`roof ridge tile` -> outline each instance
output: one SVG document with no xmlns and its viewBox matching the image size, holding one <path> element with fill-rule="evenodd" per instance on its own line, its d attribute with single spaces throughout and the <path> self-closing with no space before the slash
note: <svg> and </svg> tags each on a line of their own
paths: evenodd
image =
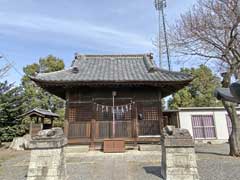
<svg viewBox="0 0 240 180">
<path fill-rule="evenodd" d="M 86 55 L 75 53 L 75 59 L 80 60 L 81 60 L 85 58 L 87 59 L 88 58 L 141 58 L 149 54 L 88 54 Z"/>
</svg>

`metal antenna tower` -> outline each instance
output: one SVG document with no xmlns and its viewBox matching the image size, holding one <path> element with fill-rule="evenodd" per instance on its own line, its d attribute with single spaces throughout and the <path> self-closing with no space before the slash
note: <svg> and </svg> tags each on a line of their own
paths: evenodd
<svg viewBox="0 0 240 180">
<path fill-rule="evenodd" d="M 165 16 L 164 12 L 164 8 L 166 8 L 166 0 L 155 0 L 155 7 L 158 12 L 159 28 L 158 42 L 159 50 L 159 65 L 161 69 L 162 67 L 162 46 L 161 41 L 162 35 L 162 31 L 163 29 L 164 38 L 164 42 L 166 49 L 167 58 L 168 62 L 168 66 L 169 72 L 171 69 L 171 65 L 169 51 L 168 41 L 166 29 Z"/>
</svg>

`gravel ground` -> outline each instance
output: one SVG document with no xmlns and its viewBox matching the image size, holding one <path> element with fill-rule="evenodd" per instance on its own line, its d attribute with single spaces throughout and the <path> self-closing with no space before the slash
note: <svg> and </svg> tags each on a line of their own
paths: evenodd
<svg viewBox="0 0 240 180">
<path fill-rule="evenodd" d="M 228 156 L 229 150 L 229 146 L 228 144 L 225 144 L 221 145 L 200 145 L 196 146 L 197 158 L 198 169 L 201 180 L 229 180 L 227 179 L 236 180 L 240 180 L 240 158 L 235 158 Z"/>
<path fill-rule="evenodd" d="M 160 169 L 160 160 L 158 152 L 140 152 L 133 151 L 122 154 L 106 154 L 99 152 L 82 153 L 78 156 L 74 155 L 68 155 L 66 159 L 67 163 L 68 180 L 117 180 L 121 179 L 132 180 L 161 180 Z M 197 145 L 196 147 L 198 168 L 201 180 L 240 180 L 240 158 L 233 158 L 228 156 L 229 149 L 227 144 L 222 145 Z M 29 160 L 29 152 L 19 152 L 0 149 L 0 180 L 22 180 L 26 179 Z"/>
<path fill-rule="evenodd" d="M 30 156 L 30 152 L 26 151 L 14 151 L 2 149 L 0 147 L 0 180 L 22 180 L 26 179 L 26 178 L 28 167 Z"/>
</svg>

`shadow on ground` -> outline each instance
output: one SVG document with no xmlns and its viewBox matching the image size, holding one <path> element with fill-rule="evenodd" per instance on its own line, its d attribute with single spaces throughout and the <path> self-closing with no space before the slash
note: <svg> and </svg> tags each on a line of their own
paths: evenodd
<svg viewBox="0 0 240 180">
<path fill-rule="evenodd" d="M 163 178 L 161 174 L 161 166 L 146 166 L 142 168 L 144 169 L 146 173 L 154 175 L 158 177 Z"/>
<path fill-rule="evenodd" d="M 229 155 L 224 153 L 208 152 L 200 151 L 196 151 L 197 154 L 202 154 L 211 155 L 215 155 L 220 156 L 229 157 Z"/>
<path fill-rule="evenodd" d="M 195 149 L 197 154 L 208 155 L 213 155 L 221 157 L 229 157 L 229 144 L 218 144 L 214 145 L 207 144 L 203 145 L 196 145 L 196 148 Z"/>
</svg>

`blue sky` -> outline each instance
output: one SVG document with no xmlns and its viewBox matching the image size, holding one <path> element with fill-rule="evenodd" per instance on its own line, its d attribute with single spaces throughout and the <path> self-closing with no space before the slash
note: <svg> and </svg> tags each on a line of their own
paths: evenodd
<svg viewBox="0 0 240 180">
<path fill-rule="evenodd" d="M 156 37 L 157 29 L 157 16 L 153 4 L 153 0 L 82 0 L 0 0 L 0 52 L 13 62 L 18 71 L 22 72 L 23 67 L 34 62 L 37 62 L 40 57 L 44 57 L 51 54 L 60 58 L 64 59 L 66 66 L 69 66 L 73 58 L 75 52 L 86 54 L 121 54 L 140 53 L 157 52 L 151 41 Z M 185 12 L 194 4 L 196 0 L 168 0 L 168 5 L 166 13 L 168 24 L 174 23 L 181 13 Z M 19 83 L 21 76 L 12 69 L 8 74 L 7 79 L 11 82 L 15 82 Z M 176 66 L 174 70 L 180 68 Z M 0 65 L 4 64 L 1 60 Z"/>
</svg>

